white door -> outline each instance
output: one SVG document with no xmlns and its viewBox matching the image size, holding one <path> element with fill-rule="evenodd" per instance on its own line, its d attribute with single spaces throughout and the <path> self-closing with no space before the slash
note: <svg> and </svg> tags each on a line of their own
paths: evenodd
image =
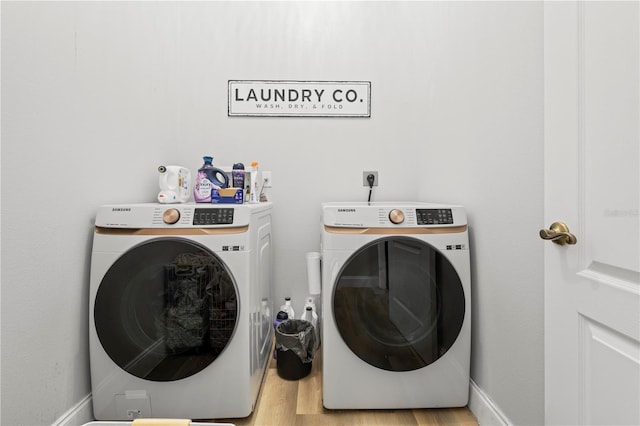
<svg viewBox="0 0 640 426">
<path fill-rule="evenodd" d="M 545 220 L 544 229 L 557 221 L 565 222 L 577 239 L 576 245 L 562 245 L 540 240 L 545 246 L 545 415 L 547 424 L 573 425 L 577 424 L 640 425 L 640 344 L 639 155 L 640 135 L 639 2 L 544 2 L 545 60 Z"/>
</svg>

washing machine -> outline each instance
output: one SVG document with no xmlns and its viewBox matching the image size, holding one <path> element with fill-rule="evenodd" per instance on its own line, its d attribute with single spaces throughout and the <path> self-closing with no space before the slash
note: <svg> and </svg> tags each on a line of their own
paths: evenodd
<svg viewBox="0 0 640 426">
<path fill-rule="evenodd" d="M 469 394 L 471 297 L 470 286 L 470 260 L 466 213 L 462 206 L 414 202 L 389 203 L 326 203 L 322 205 L 321 248 L 322 255 L 323 371 L 323 405 L 330 409 L 392 409 L 466 406 Z"/>
<path fill-rule="evenodd" d="M 139 204 L 102 206 L 97 211 L 91 261 L 89 320 L 90 367 L 94 416 L 96 420 L 130 420 L 140 417 L 205 419 L 247 417 L 253 410 L 265 371 L 273 339 L 272 319 L 272 268 L 271 203 L 235 204 L 186 204 Z"/>
</svg>

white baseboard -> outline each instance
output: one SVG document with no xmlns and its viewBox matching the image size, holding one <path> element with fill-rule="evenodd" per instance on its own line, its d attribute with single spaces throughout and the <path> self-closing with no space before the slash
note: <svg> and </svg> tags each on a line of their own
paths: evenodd
<svg viewBox="0 0 640 426">
<path fill-rule="evenodd" d="M 512 426 L 512 424 L 486 393 L 472 380 L 470 382 L 470 394 L 468 407 L 475 416 L 480 426 Z M 81 426 L 93 420 L 92 399 L 92 395 L 89 394 L 54 422 L 52 426 Z"/>
<path fill-rule="evenodd" d="M 483 390 L 472 380 L 470 382 L 470 396 L 468 405 L 470 410 L 475 416 L 480 426 L 511 426 L 512 424 L 506 416 Z"/>
<path fill-rule="evenodd" d="M 52 426 L 81 426 L 89 422 L 93 421 L 92 394 L 90 393 L 56 420 Z"/>
</svg>

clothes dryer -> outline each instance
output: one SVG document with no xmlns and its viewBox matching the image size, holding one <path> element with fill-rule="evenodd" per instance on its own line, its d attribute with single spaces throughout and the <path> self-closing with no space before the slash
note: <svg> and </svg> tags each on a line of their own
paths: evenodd
<svg viewBox="0 0 640 426">
<path fill-rule="evenodd" d="M 323 405 L 331 409 L 382 409 L 448 407 L 467 405 L 469 392 L 471 295 L 470 288 L 470 261 L 466 213 L 462 206 L 408 202 L 392 203 L 325 203 L 322 207 L 321 249 L 322 253 L 323 373 Z"/>
<path fill-rule="evenodd" d="M 271 325 L 271 204 L 217 205 L 192 203 L 175 205 L 155 204 L 107 205 L 98 209 L 92 251 L 90 285 L 89 332 L 91 375 L 94 415 L 97 420 L 130 420 L 140 417 L 158 417 L 202 419 L 247 417 L 253 410 L 268 360 L 273 337 Z"/>
</svg>

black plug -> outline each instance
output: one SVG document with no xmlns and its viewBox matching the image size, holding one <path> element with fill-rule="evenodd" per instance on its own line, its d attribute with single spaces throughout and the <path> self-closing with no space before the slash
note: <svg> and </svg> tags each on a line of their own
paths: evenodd
<svg viewBox="0 0 640 426">
<path fill-rule="evenodd" d="M 373 174 L 368 174 L 366 179 L 369 185 L 370 190 L 369 192 L 368 201 L 370 204 L 371 200 L 372 192 L 375 180 L 375 175 Z"/>
<path fill-rule="evenodd" d="M 370 188 L 373 188 L 375 180 L 375 175 L 373 174 L 369 174 L 367 177 L 367 181 L 369 185 Z"/>
</svg>

